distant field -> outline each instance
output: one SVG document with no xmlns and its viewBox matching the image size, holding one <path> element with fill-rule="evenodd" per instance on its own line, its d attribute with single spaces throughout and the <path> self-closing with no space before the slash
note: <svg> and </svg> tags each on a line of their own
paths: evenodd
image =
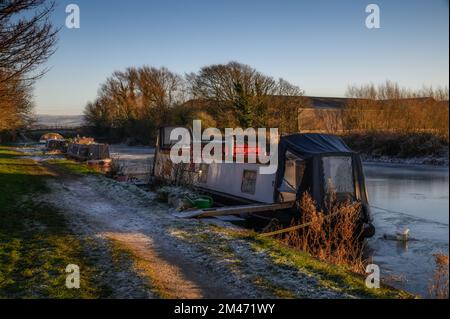
<svg viewBox="0 0 450 319">
<path fill-rule="evenodd" d="M 69 115 L 65 116 L 51 115 L 36 115 L 36 126 L 62 127 L 74 127 L 81 126 L 83 123 L 83 115 Z"/>
</svg>

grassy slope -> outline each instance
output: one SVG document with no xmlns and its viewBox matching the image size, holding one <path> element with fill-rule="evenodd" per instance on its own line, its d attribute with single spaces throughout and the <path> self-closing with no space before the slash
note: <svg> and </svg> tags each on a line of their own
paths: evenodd
<svg viewBox="0 0 450 319">
<path fill-rule="evenodd" d="M 29 198 L 48 191 L 45 185 L 45 178 L 52 178 L 50 173 L 30 159 L 17 157 L 24 155 L 5 147 L 0 147 L 0 298 L 95 298 L 103 293 L 96 288 L 93 282 L 95 269 L 87 260 L 83 254 L 83 242 L 74 236 L 67 222 L 61 213 L 51 207 L 36 204 Z M 79 265 L 81 273 L 81 289 L 66 289 L 65 284 L 66 275 L 65 270 L 67 265 L 73 263 Z"/>
<path fill-rule="evenodd" d="M 407 298 L 414 298 L 415 296 L 403 291 L 392 288 L 382 284 L 379 289 L 371 289 L 366 287 L 365 282 L 365 277 L 355 273 L 345 267 L 332 265 L 318 260 L 305 253 L 286 246 L 275 240 L 256 236 L 256 234 L 251 234 L 247 237 L 252 243 L 253 248 L 258 251 L 262 250 L 267 251 L 272 260 L 275 264 L 287 266 L 296 268 L 305 272 L 316 278 L 325 286 L 348 293 L 361 298 L 380 298 L 385 299 L 398 298 L 402 299 Z"/>
<path fill-rule="evenodd" d="M 246 230 L 237 230 L 214 225 L 205 225 L 201 226 L 196 224 L 196 230 L 191 230 L 183 228 L 178 229 L 174 226 L 177 231 L 178 235 L 193 244 L 199 244 L 199 247 L 203 247 L 209 254 L 220 256 L 229 260 L 236 260 L 235 267 L 240 264 L 239 260 L 230 244 L 230 240 L 241 240 L 247 242 L 255 252 L 265 252 L 274 264 L 283 267 L 294 268 L 315 278 L 324 286 L 360 298 L 371 298 L 392 299 L 415 298 L 415 296 L 406 292 L 384 285 L 377 289 L 371 289 L 366 287 L 364 277 L 349 270 L 344 267 L 326 263 L 315 258 L 310 255 L 296 249 L 289 247 L 274 239 L 260 237 L 254 232 Z M 283 298 L 291 298 L 290 292 L 280 287 L 276 287 L 270 284 L 270 278 L 256 278 L 261 279 L 256 286 L 264 286 L 273 292 L 275 296 Z M 204 227 L 203 231 L 198 230 L 199 227 Z"/>
</svg>

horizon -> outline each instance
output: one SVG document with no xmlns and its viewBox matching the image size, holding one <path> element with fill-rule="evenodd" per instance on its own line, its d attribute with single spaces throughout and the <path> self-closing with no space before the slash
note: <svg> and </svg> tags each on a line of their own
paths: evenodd
<svg viewBox="0 0 450 319">
<path fill-rule="evenodd" d="M 244 3 L 233 1 L 183 3 L 172 0 L 143 2 L 136 0 L 124 7 L 121 3 L 107 3 L 80 0 L 80 1 L 58 1 L 52 20 L 56 27 L 61 27 L 57 51 L 45 65 L 50 71 L 35 84 L 36 114 L 61 115 L 82 115 L 86 103 L 95 99 L 99 86 L 114 72 L 132 66 L 148 65 L 158 67 L 165 66 L 171 71 L 182 75 L 199 70 L 202 66 L 235 61 L 250 65 L 266 75 L 284 79 L 301 88 L 307 96 L 344 97 L 348 85 L 378 84 L 390 80 L 408 89 L 419 89 L 423 86 L 448 87 L 449 78 L 448 1 L 376 1 L 380 8 L 381 29 L 368 29 L 365 25 L 366 7 L 371 1 L 359 1 L 338 3 L 324 0 L 313 3 L 286 0 L 282 3 L 250 0 Z M 70 2 L 79 5 L 81 28 L 68 30 L 64 25 L 67 14 L 64 9 Z"/>
</svg>

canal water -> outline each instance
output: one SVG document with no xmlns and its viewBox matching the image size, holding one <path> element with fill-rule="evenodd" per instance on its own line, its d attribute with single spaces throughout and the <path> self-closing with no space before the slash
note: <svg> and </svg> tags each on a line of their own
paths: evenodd
<svg viewBox="0 0 450 319">
<path fill-rule="evenodd" d="M 369 248 L 373 255 L 374 263 L 380 266 L 381 277 L 394 286 L 402 288 L 425 297 L 429 297 L 429 286 L 435 267 L 433 254 L 440 252 L 448 254 L 449 232 L 449 169 L 426 166 L 409 166 L 382 164 L 365 164 L 364 166 L 370 203 L 377 233 L 369 242 Z M 384 239 L 384 234 L 392 235 L 407 228 L 410 229 L 411 240 L 407 243 Z"/>
<path fill-rule="evenodd" d="M 143 146 L 129 146 L 122 144 L 114 144 L 110 146 L 110 155 L 113 160 L 114 165 L 118 166 L 120 173 L 126 176 L 127 180 L 130 181 L 147 183 L 149 181 L 153 158 L 154 156 L 154 148 Z"/>
</svg>

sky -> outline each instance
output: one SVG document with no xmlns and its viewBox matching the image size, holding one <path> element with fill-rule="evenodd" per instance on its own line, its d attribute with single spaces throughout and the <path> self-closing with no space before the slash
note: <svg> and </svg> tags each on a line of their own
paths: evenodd
<svg viewBox="0 0 450 319">
<path fill-rule="evenodd" d="M 81 114 L 87 102 L 95 99 L 99 87 L 113 71 L 133 66 L 148 65 L 158 67 L 164 66 L 179 74 L 195 72 L 205 65 L 235 61 L 250 65 L 265 74 L 287 80 L 303 89 L 306 95 L 321 96 L 344 96 L 349 84 L 381 83 L 389 79 L 407 88 L 419 88 L 423 85 L 448 86 L 449 76 L 449 0 L 308 0 L 139 0 L 117 1 L 97 0 L 59 1 L 51 21 L 61 28 L 56 52 L 45 65 L 50 70 L 35 86 L 36 114 L 73 115 Z M 65 28 L 66 6 L 72 3 L 80 7 L 80 29 Z M 366 28 L 366 5 L 376 3 L 380 9 L 380 29 Z"/>
</svg>

